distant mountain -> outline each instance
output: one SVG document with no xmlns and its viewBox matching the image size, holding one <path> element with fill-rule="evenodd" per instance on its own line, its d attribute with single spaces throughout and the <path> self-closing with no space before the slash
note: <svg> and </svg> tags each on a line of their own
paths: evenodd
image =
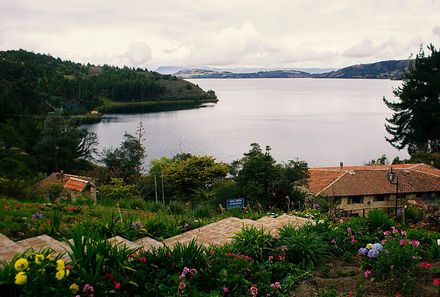
<svg viewBox="0 0 440 297">
<path fill-rule="evenodd" d="M 225 71 L 217 69 L 201 68 L 185 68 L 173 74 L 181 79 L 202 78 L 311 78 L 355 78 L 378 79 L 391 79 L 398 80 L 403 78 L 404 71 L 408 68 L 412 60 L 391 60 L 389 61 L 384 61 L 368 64 L 364 64 L 354 65 L 337 70 L 322 72 L 327 69 L 317 68 L 289 69 L 254 71 L 250 68 L 236 69 L 230 69 L 230 71 Z M 257 70 L 260 68 L 254 68 Z M 243 72 L 238 72 L 240 70 Z"/>
<path fill-rule="evenodd" d="M 310 73 L 294 70 L 284 70 L 266 71 L 262 71 L 251 73 L 236 73 L 225 71 L 218 71 L 202 69 L 185 69 L 187 70 L 182 70 L 174 74 L 175 76 L 183 79 L 198 78 L 298 78 L 313 77 Z"/>
<path fill-rule="evenodd" d="M 414 60 L 390 60 L 388 61 L 383 61 L 375 63 L 367 64 L 360 64 L 351 66 L 335 71 L 313 75 L 314 78 L 355 78 L 378 79 L 391 79 L 398 80 L 403 78 L 404 72 L 412 62 Z"/>
</svg>

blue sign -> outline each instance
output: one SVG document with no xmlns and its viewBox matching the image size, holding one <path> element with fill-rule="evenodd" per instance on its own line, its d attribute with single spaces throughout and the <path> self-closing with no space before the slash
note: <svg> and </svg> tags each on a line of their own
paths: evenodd
<svg viewBox="0 0 440 297">
<path fill-rule="evenodd" d="M 244 208 L 245 206 L 245 199 L 243 198 L 238 198 L 236 199 L 228 199 L 226 205 L 227 209 L 238 208 Z"/>
</svg>

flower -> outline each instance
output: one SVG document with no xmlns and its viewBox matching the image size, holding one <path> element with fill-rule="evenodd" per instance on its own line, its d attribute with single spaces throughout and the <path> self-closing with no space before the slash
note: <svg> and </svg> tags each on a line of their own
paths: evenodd
<svg viewBox="0 0 440 297">
<path fill-rule="evenodd" d="M 61 269 L 57 271 L 55 275 L 56 279 L 58 280 L 62 280 L 65 276 L 66 274 L 64 269 Z"/>
<path fill-rule="evenodd" d="M 225 294 L 229 293 L 229 289 L 226 287 L 223 288 L 223 293 Z"/>
<path fill-rule="evenodd" d="M 352 236 L 351 239 L 351 243 L 353 244 L 357 242 L 357 239 L 356 241 L 355 236 Z"/>
<path fill-rule="evenodd" d="M 17 260 L 14 265 L 15 270 L 21 272 L 19 271 L 23 271 L 27 269 L 29 265 L 29 263 L 26 259 L 22 258 L 21 258 Z"/>
<path fill-rule="evenodd" d="M 283 253 L 287 252 L 288 248 L 286 245 L 282 245 L 284 246 L 281 246 L 281 250 Z"/>
<path fill-rule="evenodd" d="M 347 228 L 347 232 L 350 236 L 352 233 L 352 231 L 351 227 L 349 227 Z"/>
<path fill-rule="evenodd" d="M 147 261 L 146 257 L 141 257 L 137 259 L 139 260 L 139 261 L 144 263 L 148 262 Z"/>
<path fill-rule="evenodd" d="M 372 273 L 372 271 L 367 269 L 366 271 L 365 269 L 364 275 L 367 279 Z"/>
<path fill-rule="evenodd" d="M 83 288 L 83 292 L 86 293 L 94 293 L 94 287 L 88 284 L 85 284 Z"/>
<path fill-rule="evenodd" d="M 353 291 L 350 291 L 346 294 L 351 297 L 352 295 L 353 297 Z"/>
<path fill-rule="evenodd" d="M 389 231 L 385 231 L 384 234 L 386 236 L 388 236 L 392 233 Z"/>
<path fill-rule="evenodd" d="M 368 249 L 366 248 L 361 248 L 358 250 L 358 254 L 362 255 L 366 255 L 368 253 Z"/>
<path fill-rule="evenodd" d="M 369 250 L 367 256 L 370 258 L 376 258 L 378 257 L 380 252 L 379 251 L 379 250 L 373 248 Z"/>
<path fill-rule="evenodd" d="M 18 272 L 15 277 L 15 284 L 20 285 L 24 285 L 27 281 L 27 277 L 25 273 L 26 272 Z"/>
<path fill-rule="evenodd" d="M 274 283 L 273 283 L 269 286 L 273 289 L 280 289 L 281 287 L 281 286 L 280 282 L 276 282 Z"/>
<path fill-rule="evenodd" d="M 396 227 L 392 226 L 391 229 L 392 233 L 397 234 L 395 233 L 399 233 L 399 231 Z"/>
<path fill-rule="evenodd" d="M 439 279 L 435 279 L 434 278 L 433 283 L 435 286 L 439 286 L 440 282 L 440 280 Z"/>
<path fill-rule="evenodd" d="M 368 243 L 366 246 L 367 249 L 371 249 L 373 245 L 374 244 Z"/>
<path fill-rule="evenodd" d="M 407 231 L 405 230 L 401 230 L 401 234 L 402 236 L 406 236 L 407 235 Z"/>
<path fill-rule="evenodd" d="M 372 249 L 376 249 L 380 252 L 382 252 L 383 248 L 382 244 L 378 243 L 374 243 L 376 244 L 373 244 Z"/>
<path fill-rule="evenodd" d="M 48 257 L 45 257 L 51 261 L 54 261 L 55 259 L 54 255 L 52 253 L 46 256 Z"/>
<path fill-rule="evenodd" d="M 32 215 L 32 219 L 36 220 L 41 219 L 45 216 L 41 213 L 37 213 L 39 212 L 35 213 Z"/>
<path fill-rule="evenodd" d="M 337 243 L 335 239 L 332 239 L 331 243 L 334 245 L 338 244 Z"/>
<path fill-rule="evenodd" d="M 258 290 L 256 286 L 256 284 L 252 284 L 250 288 L 251 295 L 252 297 L 256 297 L 258 294 Z"/>
<path fill-rule="evenodd" d="M 395 296 L 396 297 L 402 297 L 401 293 L 399 292 L 397 292 Z"/>
<path fill-rule="evenodd" d="M 64 260 L 60 259 L 56 261 L 57 266 L 56 269 L 59 270 L 64 270 L 65 266 Z"/>
<path fill-rule="evenodd" d="M 178 287 L 178 288 L 181 292 L 186 286 L 184 282 L 183 281 L 181 282 L 180 283 Z"/>
<path fill-rule="evenodd" d="M 400 245 L 404 245 L 406 242 L 406 240 L 405 239 L 401 239 L 399 242 Z"/>
<path fill-rule="evenodd" d="M 417 240 L 412 240 L 408 243 L 416 247 L 418 247 L 420 244 L 421 243 Z"/>
<path fill-rule="evenodd" d="M 41 264 L 41 263 L 44 259 L 44 255 L 42 254 L 36 254 L 35 257 L 35 263 L 37 264 Z"/>
<path fill-rule="evenodd" d="M 117 289 L 119 289 L 121 287 L 121 283 L 119 282 L 115 282 L 114 284 L 114 288 Z"/>
<path fill-rule="evenodd" d="M 69 289 L 74 293 L 78 292 L 79 290 L 79 286 L 75 283 L 74 283 L 70 285 Z"/>
<path fill-rule="evenodd" d="M 431 264 L 427 262 L 421 262 L 420 265 L 420 267 L 428 269 L 431 269 L 432 268 L 432 264 Z"/>
</svg>

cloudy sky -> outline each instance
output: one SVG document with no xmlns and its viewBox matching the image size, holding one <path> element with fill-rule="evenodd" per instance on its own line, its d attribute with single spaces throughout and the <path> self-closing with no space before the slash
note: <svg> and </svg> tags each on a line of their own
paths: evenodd
<svg viewBox="0 0 440 297">
<path fill-rule="evenodd" d="M 433 43 L 440 47 L 440 0 L 323 0 L 319 1 L 291 0 L 105 0 L 0 0 L 0 50 L 16 49 L 20 48 L 85 63 L 137 66 L 154 69 L 162 65 L 229 67 L 325 67 L 336 68 L 359 63 L 365 63 L 388 59 L 404 59 L 417 52 L 420 45 Z"/>
</svg>

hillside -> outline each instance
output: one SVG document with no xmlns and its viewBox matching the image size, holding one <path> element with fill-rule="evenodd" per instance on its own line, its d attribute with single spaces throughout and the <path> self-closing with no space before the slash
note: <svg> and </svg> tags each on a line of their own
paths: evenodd
<svg viewBox="0 0 440 297">
<path fill-rule="evenodd" d="M 323 73 L 311 73 L 303 71 L 293 70 L 278 70 L 238 73 L 227 71 L 222 71 L 203 69 L 186 69 L 178 71 L 174 75 L 180 78 L 186 79 L 197 78 L 311 78 L 356 78 L 379 79 L 402 79 L 405 69 L 408 67 L 412 60 L 391 60 L 374 63 L 354 65 L 337 70 Z"/>
<path fill-rule="evenodd" d="M 4 119 L 17 116 L 36 115 L 44 115 L 56 109 L 62 109 L 64 114 L 70 115 L 83 114 L 97 108 L 105 113 L 110 106 L 114 112 L 116 106 L 126 105 L 141 107 L 145 102 L 145 106 L 153 106 L 158 110 L 162 104 L 167 109 L 173 109 L 175 104 L 177 109 L 197 105 L 205 101 L 216 101 L 216 97 L 213 91 L 206 92 L 195 85 L 171 75 L 164 75 L 143 69 L 121 68 L 107 65 L 97 66 L 89 64 L 85 65 L 63 60 L 47 55 L 37 54 L 23 50 L 0 51 L 0 118 Z"/>
<path fill-rule="evenodd" d="M 410 64 L 412 60 L 389 60 L 375 63 L 367 64 L 360 64 L 347 67 L 339 70 L 326 73 L 317 74 L 312 77 L 319 78 L 350 78 L 393 79 L 398 80 L 403 78 L 404 71 Z"/>
<path fill-rule="evenodd" d="M 266 71 L 262 71 L 251 73 L 236 73 L 224 71 L 219 71 L 200 69 L 187 69 L 176 72 L 174 75 L 180 78 L 186 79 L 193 78 L 298 78 L 311 77 L 312 75 L 306 72 L 294 70 L 282 70 Z"/>
</svg>

